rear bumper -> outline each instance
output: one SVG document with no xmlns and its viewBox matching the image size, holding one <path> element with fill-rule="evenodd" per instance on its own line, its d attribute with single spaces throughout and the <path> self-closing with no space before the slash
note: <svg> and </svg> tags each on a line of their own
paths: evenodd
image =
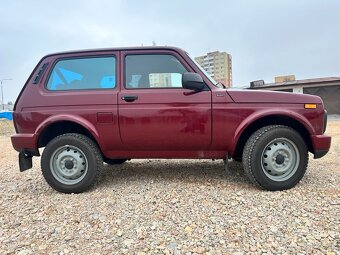
<svg viewBox="0 0 340 255">
<path fill-rule="evenodd" d="M 35 134 L 15 134 L 11 136 L 11 141 L 14 149 L 19 152 L 25 152 L 25 154 L 32 156 L 39 156 L 39 152 L 37 147 L 36 136 Z"/>
<path fill-rule="evenodd" d="M 34 134 L 15 134 L 11 136 L 11 138 L 12 144 L 15 150 L 19 152 L 19 168 L 21 172 L 29 169 L 32 168 L 32 157 L 35 156 L 40 156 L 36 141 L 36 135 Z"/>
<path fill-rule="evenodd" d="M 314 157 L 315 159 L 320 158 L 327 154 L 330 148 L 331 142 L 331 137 L 326 135 L 312 135 L 311 138 L 314 150 Z"/>
</svg>

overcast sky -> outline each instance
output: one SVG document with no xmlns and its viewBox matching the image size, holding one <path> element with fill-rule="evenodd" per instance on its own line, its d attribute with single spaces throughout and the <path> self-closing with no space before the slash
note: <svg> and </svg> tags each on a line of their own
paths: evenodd
<svg viewBox="0 0 340 255">
<path fill-rule="evenodd" d="M 15 100 L 26 80 L 38 61 L 47 53 L 76 49 L 127 46 L 151 45 L 153 40 L 159 45 L 178 46 L 188 51 L 192 57 L 216 50 L 225 51 L 233 55 L 233 82 L 235 86 L 247 86 L 251 80 L 263 79 L 267 82 L 273 82 L 276 75 L 295 74 L 297 79 L 333 76 L 340 76 L 340 0 L 298 0 L 268 1 L 270 0 L 246 1 L 211 1 L 152 1 L 74 0 L 64 1 L 60 0 L 34 1 L 0 0 L 0 79 L 12 77 L 13 81 L 4 81 L 4 101 Z"/>
</svg>

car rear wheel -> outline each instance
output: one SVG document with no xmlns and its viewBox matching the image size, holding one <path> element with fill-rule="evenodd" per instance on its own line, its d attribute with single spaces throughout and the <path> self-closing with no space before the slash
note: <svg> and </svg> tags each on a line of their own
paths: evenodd
<svg viewBox="0 0 340 255">
<path fill-rule="evenodd" d="M 308 153 L 307 148 L 303 139 L 296 131 L 289 127 L 280 125 L 271 125 L 262 128 L 255 132 L 249 139 L 244 147 L 243 156 L 243 162 L 244 170 L 250 181 L 264 189 L 271 190 L 284 190 L 294 187 L 303 177 L 307 168 L 308 162 Z"/>
<path fill-rule="evenodd" d="M 43 176 L 49 185 L 56 190 L 65 193 L 79 193 L 85 191 L 93 184 L 100 173 L 102 168 L 102 156 L 96 144 L 89 138 L 80 134 L 70 133 L 68 134 L 60 135 L 49 142 L 43 152 L 41 160 L 41 165 Z"/>
</svg>

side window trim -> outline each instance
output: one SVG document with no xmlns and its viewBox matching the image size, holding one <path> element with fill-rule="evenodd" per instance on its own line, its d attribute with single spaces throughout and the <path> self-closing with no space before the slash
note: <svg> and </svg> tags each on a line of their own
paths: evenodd
<svg viewBox="0 0 340 255">
<path fill-rule="evenodd" d="M 182 59 L 181 56 L 178 56 L 172 52 L 147 52 L 149 53 L 141 52 L 134 52 L 128 53 L 130 52 L 125 52 L 122 57 L 123 65 L 123 75 L 122 84 L 125 90 L 136 90 L 155 89 L 184 89 L 181 87 L 156 87 L 144 88 L 140 87 L 134 88 L 130 88 L 126 86 L 127 81 L 126 80 L 126 58 L 127 56 L 150 55 L 167 55 L 172 56 L 178 60 L 179 62 L 187 72 L 191 71 L 192 70 L 188 70 L 188 65 L 191 69 L 192 68 L 189 64 L 185 64 Z"/>
<path fill-rule="evenodd" d="M 44 89 L 51 93 L 66 92 L 74 92 L 72 91 L 81 92 L 92 91 L 94 90 L 99 91 L 110 90 L 114 90 L 118 89 L 119 85 L 118 83 L 118 79 L 119 53 L 115 54 L 105 54 L 91 55 L 87 55 L 72 57 L 62 57 L 54 59 L 52 63 L 52 66 L 49 68 L 47 76 L 44 82 Z M 66 60 L 84 59 L 103 58 L 109 58 L 107 57 L 111 57 L 115 59 L 115 86 L 112 88 L 95 88 L 77 89 L 73 89 L 55 90 L 49 89 L 48 86 L 47 86 L 54 70 L 56 65 L 61 61 Z"/>
</svg>

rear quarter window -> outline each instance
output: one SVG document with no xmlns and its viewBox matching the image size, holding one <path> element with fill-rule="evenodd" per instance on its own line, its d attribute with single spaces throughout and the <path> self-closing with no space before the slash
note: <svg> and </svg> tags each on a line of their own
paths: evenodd
<svg viewBox="0 0 340 255">
<path fill-rule="evenodd" d="M 115 57 L 112 56 L 108 57 L 94 57 L 59 60 L 54 66 L 50 74 L 46 87 L 47 89 L 52 91 L 71 90 L 103 89 L 112 89 L 116 87 L 116 61 Z"/>
</svg>

